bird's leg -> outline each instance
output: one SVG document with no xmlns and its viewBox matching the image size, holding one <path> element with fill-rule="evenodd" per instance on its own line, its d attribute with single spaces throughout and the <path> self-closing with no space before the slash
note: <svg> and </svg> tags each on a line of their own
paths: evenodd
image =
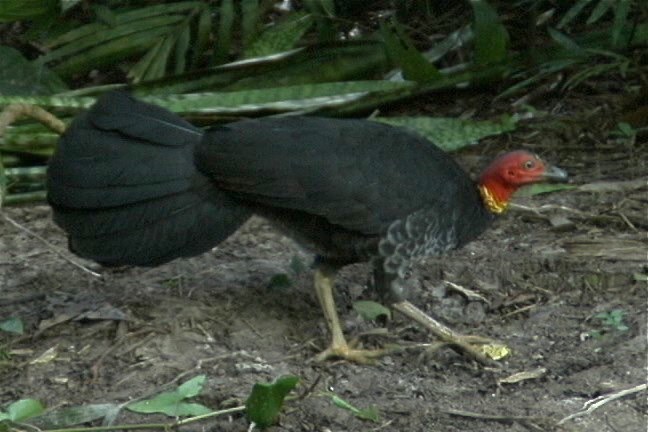
<svg viewBox="0 0 648 432">
<path fill-rule="evenodd" d="M 485 365 L 492 365 L 496 364 L 491 357 L 486 354 L 482 348 L 487 345 L 493 345 L 495 341 L 478 336 L 468 335 L 464 335 L 457 333 L 421 310 L 407 300 L 402 300 L 392 304 L 393 308 L 421 325 L 440 339 L 444 343 Z"/>
<path fill-rule="evenodd" d="M 327 326 L 331 335 L 331 345 L 314 359 L 321 361 L 333 358 L 340 358 L 359 363 L 370 363 L 375 359 L 389 353 L 387 349 L 373 350 L 355 349 L 348 344 L 344 336 L 336 309 L 333 293 L 334 280 L 336 272 L 336 268 L 326 264 L 318 263 L 317 267 L 315 271 L 314 282 L 316 293 L 324 314 Z"/>
</svg>

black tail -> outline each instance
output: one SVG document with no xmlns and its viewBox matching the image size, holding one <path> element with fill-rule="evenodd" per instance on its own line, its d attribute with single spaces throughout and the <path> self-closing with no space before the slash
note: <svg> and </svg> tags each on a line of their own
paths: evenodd
<svg viewBox="0 0 648 432">
<path fill-rule="evenodd" d="M 194 164 L 194 147 L 202 139 L 202 131 L 164 109 L 135 100 L 126 93 L 114 92 L 103 96 L 88 112 L 78 116 L 62 137 L 48 168 L 48 199 L 54 210 L 54 221 L 68 233 L 70 249 L 79 255 L 107 265 L 156 265 L 180 257 L 196 255 L 210 249 L 226 238 L 248 218 L 249 211 L 215 187 L 208 179 L 197 171 Z"/>
</svg>

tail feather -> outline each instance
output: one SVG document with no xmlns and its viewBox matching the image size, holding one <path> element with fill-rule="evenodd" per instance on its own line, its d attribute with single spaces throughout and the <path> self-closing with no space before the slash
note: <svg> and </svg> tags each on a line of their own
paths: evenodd
<svg viewBox="0 0 648 432">
<path fill-rule="evenodd" d="M 249 210 L 217 188 L 194 167 L 193 149 L 202 137 L 201 131 L 168 111 L 137 101 L 124 93 L 111 93 L 101 98 L 89 112 L 78 117 L 61 139 L 48 168 L 48 199 L 54 210 L 54 221 L 68 233 L 71 251 L 107 265 L 155 265 L 180 257 L 196 255 L 213 247 L 226 238 L 248 218 Z"/>
</svg>

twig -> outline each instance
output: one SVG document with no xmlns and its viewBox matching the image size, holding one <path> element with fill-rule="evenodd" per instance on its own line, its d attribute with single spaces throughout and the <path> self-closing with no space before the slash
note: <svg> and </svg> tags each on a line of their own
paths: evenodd
<svg viewBox="0 0 648 432">
<path fill-rule="evenodd" d="M 17 228 L 40 241 L 52 252 L 74 266 L 91 275 L 98 278 L 103 276 L 99 273 L 95 272 L 91 270 L 82 264 L 70 258 L 63 252 L 58 248 L 41 236 L 34 232 L 28 228 L 21 225 L 6 214 L 2 212 L 0 212 L 3 218 L 12 225 Z"/>
<path fill-rule="evenodd" d="M 566 421 L 589 414 L 590 414 L 597 409 L 606 404 L 613 401 L 629 395 L 644 391 L 648 388 L 648 384 L 642 384 L 634 387 L 609 394 L 603 395 L 591 400 L 585 402 L 582 410 L 572 414 L 560 420 L 556 425 L 563 425 Z"/>
<path fill-rule="evenodd" d="M 0 137 L 4 135 L 6 128 L 21 117 L 26 116 L 36 119 L 50 129 L 59 134 L 63 134 L 66 129 L 65 123 L 49 112 L 35 105 L 23 104 L 12 104 L 5 107 L 5 108 L 0 114 Z"/>
</svg>

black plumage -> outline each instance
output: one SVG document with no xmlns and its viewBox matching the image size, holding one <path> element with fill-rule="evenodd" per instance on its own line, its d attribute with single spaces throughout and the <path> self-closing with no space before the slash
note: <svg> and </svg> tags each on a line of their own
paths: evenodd
<svg viewBox="0 0 648 432">
<path fill-rule="evenodd" d="M 340 356 L 361 362 L 381 353 L 351 349 L 345 341 L 334 306 L 332 288 L 335 272 L 340 266 L 359 261 L 372 262 L 378 289 L 395 297 L 393 306 L 445 340 L 482 361 L 484 357 L 468 339 L 449 330 L 401 298 L 406 292 L 405 273 L 413 260 L 461 246 L 478 236 L 494 218 L 475 184 L 451 157 L 417 134 L 398 128 L 366 120 L 330 119 L 294 116 L 240 121 L 202 131 L 162 108 L 135 100 L 124 92 L 104 94 L 89 111 L 77 117 L 62 137 L 49 165 L 47 187 L 55 221 L 67 232 L 71 251 L 106 265 L 153 265 L 205 252 L 227 238 L 253 213 L 266 217 L 319 256 L 314 284 L 334 341 L 321 358 Z M 493 190 L 486 193 L 499 212 L 502 204 Z M 542 161 L 524 153 L 524 158 L 539 165 Z M 564 172 L 553 172 L 563 178 Z"/>
</svg>

